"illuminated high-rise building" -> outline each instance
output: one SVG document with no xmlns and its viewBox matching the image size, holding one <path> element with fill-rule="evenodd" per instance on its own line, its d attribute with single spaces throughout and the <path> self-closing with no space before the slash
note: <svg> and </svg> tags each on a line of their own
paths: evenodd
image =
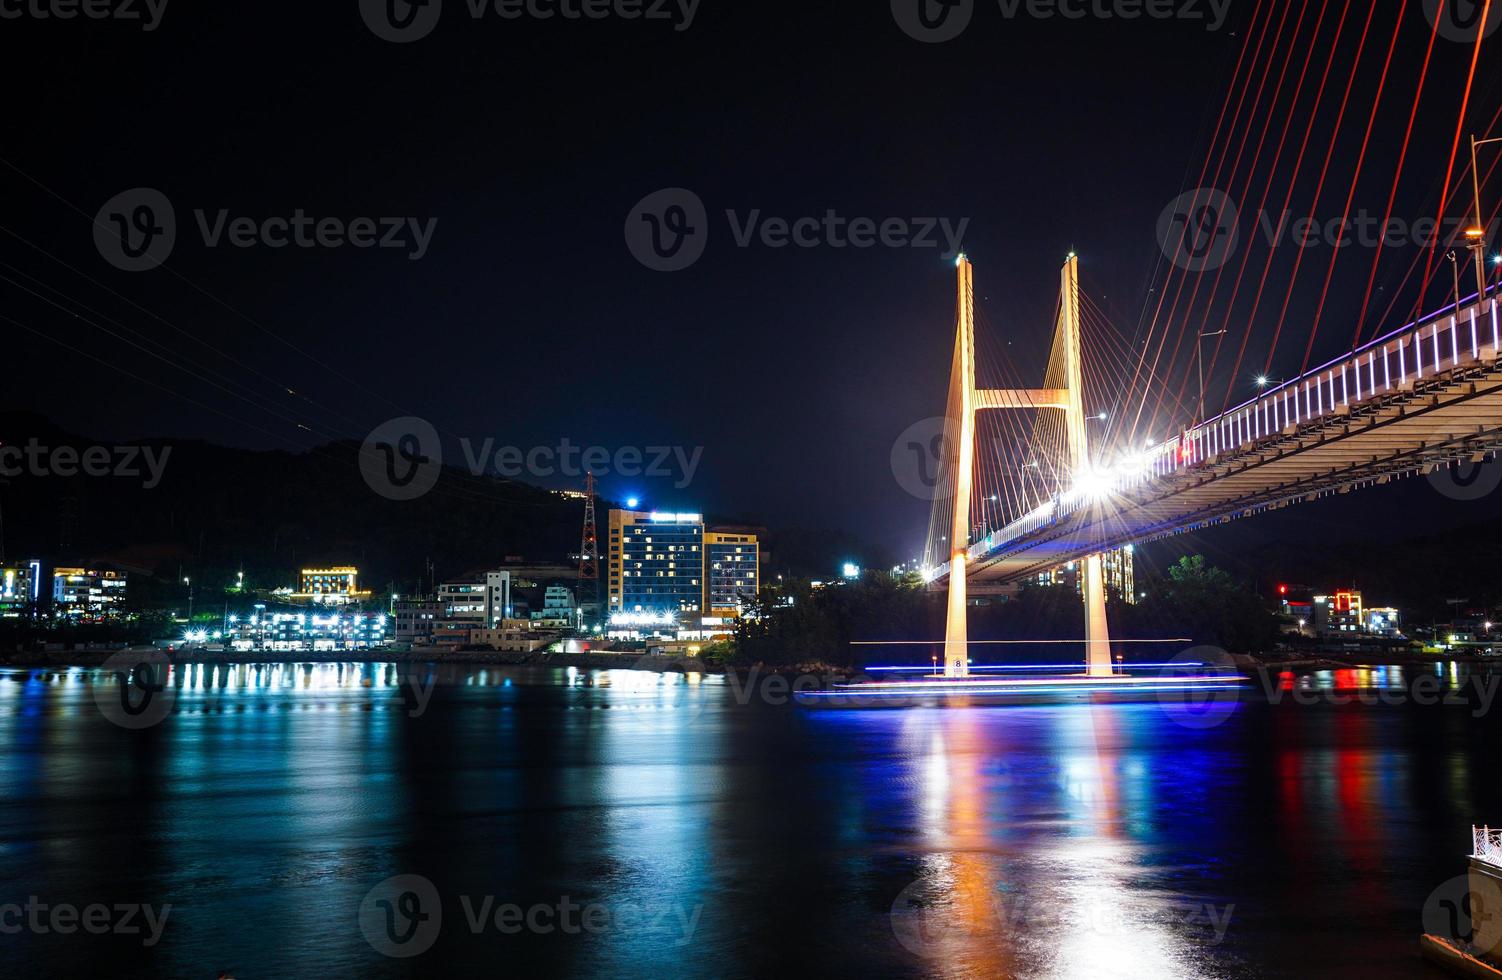
<svg viewBox="0 0 1502 980">
<path fill-rule="evenodd" d="M 711 616 L 738 617 L 755 598 L 759 583 L 759 544 L 756 534 L 720 531 L 705 533 L 705 574 L 706 590 L 705 609 Z"/>
<path fill-rule="evenodd" d="M 1127 545 L 1120 549 L 1102 553 L 1101 558 L 1103 581 L 1108 591 L 1118 593 L 1125 603 L 1136 604 L 1139 598 L 1135 585 L 1134 562 L 1134 546 Z M 1066 565 L 1039 574 L 1037 580 L 1038 585 L 1061 585 L 1072 586 L 1079 592 L 1081 585 L 1078 563 L 1072 562 Z"/>
<path fill-rule="evenodd" d="M 609 609 L 611 617 L 637 614 L 662 618 L 677 617 L 681 623 L 702 616 L 704 607 L 704 523 L 701 515 L 688 513 L 645 513 L 612 509 L 609 522 Z"/>
<path fill-rule="evenodd" d="M 609 517 L 607 556 L 609 616 L 617 624 L 639 621 L 642 625 L 677 625 L 680 629 L 696 630 L 708 620 L 711 627 L 740 615 L 755 596 L 759 585 L 759 546 L 757 534 L 745 529 L 708 529 L 701 514 L 611 510 Z"/>
</svg>

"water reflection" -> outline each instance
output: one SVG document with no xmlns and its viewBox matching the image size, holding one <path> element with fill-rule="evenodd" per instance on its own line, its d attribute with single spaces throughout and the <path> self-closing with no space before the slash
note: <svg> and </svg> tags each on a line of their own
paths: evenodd
<svg viewBox="0 0 1502 980">
<path fill-rule="evenodd" d="M 93 693 L 114 675 L 83 668 L 0 671 L 0 902 L 41 889 L 59 901 L 171 902 L 176 910 L 159 948 L 34 934 L 8 938 L 7 957 L 21 975 L 98 972 L 120 975 L 366 975 L 485 974 L 499 961 L 526 975 L 761 976 L 782 972 L 936 976 L 1373 976 L 1410 960 L 1420 904 L 1436 885 L 1460 872 L 1470 823 L 1502 812 L 1502 789 L 1493 778 L 1497 720 L 1462 706 L 1252 697 L 1212 728 L 1187 728 L 1155 704 L 892 710 L 810 710 L 742 701 L 723 679 L 641 672 L 421 665 L 213 665 L 175 666 L 170 675 L 174 711 L 155 727 L 129 732 L 104 719 Z M 354 911 L 377 882 L 412 873 L 432 881 L 445 901 L 442 938 L 415 965 L 380 956 L 354 926 Z M 599 904 L 611 926 L 591 935 L 471 932 L 461 900 Z M 1421 675 L 1454 689 L 1480 676 L 1448 667 L 1355 669 L 1276 677 L 1270 694 L 1410 690 Z"/>
</svg>

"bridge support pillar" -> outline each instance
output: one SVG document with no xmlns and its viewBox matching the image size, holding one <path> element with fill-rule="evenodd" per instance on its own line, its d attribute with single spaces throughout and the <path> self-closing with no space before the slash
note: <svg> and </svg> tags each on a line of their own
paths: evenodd
<svg viewBox="0 0 1502 980">
<path fill-rule="evenodd" d="M 1106 608 L 1106 595 L 1102 554 L 1093 554 L 1083 560 L 1081 584 L 1084 604 L 1087 674 L 1092 677 L 1110 676 L 1114 673 Z"/>
<path fill-rule="evenodd" d="M 945 677 L 955 678 L 968 676 L 968 658 L 967 587 L 965 571 L 966 556 L 962 554 L 954 557 L 952 569 L 958 569 L 958 574 L 952 573 L 949 580 L 945 645 Z"/>
</svg>

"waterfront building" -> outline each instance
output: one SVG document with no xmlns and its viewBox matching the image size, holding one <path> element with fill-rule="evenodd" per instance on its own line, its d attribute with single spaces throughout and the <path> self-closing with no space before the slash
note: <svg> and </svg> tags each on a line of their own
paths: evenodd
<svg viewBox="0 0 1502 980">
<path fill-rule="evenodd" d="M 471 630 L 470 645 L 488 647 L 501 652 L 513 652 L 530 653 L 545 648 L 557 639 L 556 635 L 542 633 L 523 627 L 518 624 L 508 624 L 502 627 Z"/>
<path fill-rule="evenodd" d="M 699 619 L 704 608 L 704 523 L 701 515 L 692 513 L 651 513 L 611 510 L 609 521 L 608 566 L 609 609 L 613 622 L 619 615 L 671 617 L 683 623 Z"/>
<path fill-rule="evenodd" d="M 1312 625 L 1316 635 L 1365 632 L 1366 625 L 1363 613 L 1362 593 L 1355 591 L 1339 591 L 1331 595 L 1315 595 L 1312 600 Z"/>
<path fill-rule="evenodd" d="M 21 564 L 0 566 L 0 619 L 29 619 L 36 615 L 40 598 L 41 568 L 39 560 Z"/>
<path fill-rule="evenodd" d="M 455 621 L 467 621 L 474 627 L 493 627 L 512 614 L 512 577 L 509 571 L 488 571 L 482 575 L 468 580 L 441 584 L 438 588 L 437 600 L 443 608 L 443 618 Z"/>
<path fill-rule="evenodd" d="M 732 623 L 755 598 L 760 579 L 760 556 L 758 535 L 747 528 L 708 528 L 701 514 L 611 510 L 606 551 L 610 636 L 624 638 L 647 634 L 694 638 L 728 632 Z"/>
<path fill-rule="evenodd" d="M 80 622 L 96 622 L 118 618 L 123 615 L 128 581 L 125 573 L 109 570 L 96 570 L 77 567 L 54 568 L 52 598 L 54 614 L 60 618 Z"/>
<path fill-rule="evenodd" d="M 387 615 L 356 613 L 268 613 L 258 607 L 257 612 L 246 618 L 229 617 L 227 640 L 230 647 L 238 652 L 328 652 L 370 650 L 387 642 L 389 621 Z"/>
<path fill-rule="evenodd" d="M 425 645 L 431 643 L 436 622 L 443 614 L 443 604 L 433 599 L 395 600 L 392 607 L 394 626 L 394 639 L 398 644 Z"/>
<path fill-rule="evenodd" d="M 299 581 L 299 590 L 290 596 L 291 600 L 323 605 L 340 605 L 369 599 L 373 593 L 358 589 L 358 568 L 350 566 L 336 566 L 334 567 L 301 569 Z"/>
<path fill-rule="evenodd" d="M 1367 632 L 1380 635 L 1398 635 L 1401 631 L 1401 614 L 1398 609 L 1390 607 L 1378 607 L 1365 609 L 1366 625 Z"/>
<path fill-rule="evenodd" d="M 544 595 L 544 605 L 541 610 L 531 610 L 530 617 L 532 628 L 542 630 L 563 630 L 573 628 L 576 624 L 578 616 L 574 593 L 565 587 L 556 585 L 546 587 Z"/>
<path fill-rule="evenodd" d="M 709 532 L 705 534 L 705 608 L 711 617 L 736 618 L 754 601 L 759 583 L 759 547 L 756 535 L 747 533 Z"/>
</svg>

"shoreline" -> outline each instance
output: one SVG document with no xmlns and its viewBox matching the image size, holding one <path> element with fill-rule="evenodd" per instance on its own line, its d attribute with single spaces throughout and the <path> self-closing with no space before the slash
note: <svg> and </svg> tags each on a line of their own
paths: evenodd
<svg viewBox="0 0 1502 980">
<path fill-rule="evenodd" d="M 771 667 L 764 665 L 738 667 L 703 663 L 694 658 L 631 653 L 564 653 L 480 651 L 380 651 L 266 654 L 226 653 L 179 650 L 156 650 L 175 665 L 258 665 L 339 664 L 384 665 L 429 664 L 451 666 L 541 667 L 558 669 L 633 670 L 656 673 L 695 673 L 708 675 L 747 674 L 754 670 L 766 675 L 849 677 L 859 674 L 858 668 L 843 668 L 821 663 Z M 125 650 L 34 653 L 0 653 L 0 668 L 52 670 L 73 667 L 98 667 Z"/>
<path fill-rule="evenodd" d="M 491 651 L 406 650 L 275 653 L 214 652 L 136 647 L 102 650 L 0 652 L 0 668 L 55 669 L 69 667 L 98 667 L 127 649 L 143 652 L 149 649 L 166 657 L 169 663 L 219 665 L 276 664 L 282 665 L 343 663 L 368 665 L 419 664 L 636 670 L 659 673 L 746 674 L 754 670 L 768 674 L 856 677 L 866 668 L 819 663 L 773 666 L 762 664 L 730 667 L 703 663 L 696 658 L 663 656 L 640 653 L 564 653 Z M 1281 670 L 1334 670 L 1376 666 L 1426 667 L 1449 663 L 1502 666 L 1502 658 L 1463 654 L 1440 657 L 1421 657 L 1405 653 L 1377 656 L 1353 655 L 1343 658 L 1321 655 L 1279 659 L 1269 654 L 1232 655 L 1233 662 L 1242 669 Z"/>
</svg>

